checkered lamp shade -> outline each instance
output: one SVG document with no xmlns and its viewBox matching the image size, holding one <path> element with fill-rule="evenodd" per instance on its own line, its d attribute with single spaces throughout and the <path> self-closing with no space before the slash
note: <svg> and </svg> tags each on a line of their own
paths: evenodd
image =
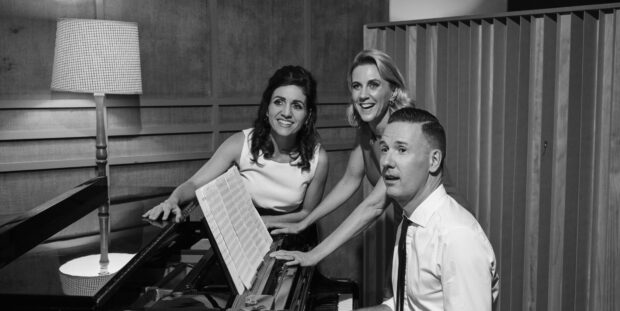
<svg viewBox="0 0 620 311">
<path fill-rule="evenodd" d="M 105 20 L 73 19 L 60 19 L 57 24 L 56 43 L 51 86 L 51 90 L 62 91 L 92 93 L 119 94 L 141 94 L 142 90 L 138 30 L 137 23 Z"/>
</svg>

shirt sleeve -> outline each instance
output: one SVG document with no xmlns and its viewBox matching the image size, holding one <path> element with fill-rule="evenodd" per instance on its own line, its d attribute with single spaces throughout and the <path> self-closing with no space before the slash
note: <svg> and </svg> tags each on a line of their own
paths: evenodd
<svg viewBox="0 0 620 311">
<path fill-rule="evenodd" d="M 491 246 L 483 232 L 479 232 L 466 227 L 453 229 L 445 237 L 445 242 L 441 262 L 441 269 L 442 273 L 441 280 L 444 293 L 444 310 L 461 310 L 492 311 L 492 283 L 495 266 L 495 257 Z"/>
<path fill-rule="evenodd" d="M 395 310 L 395 306 L 394 297 L 390 297 L 390 298 L 385 299 L 382 304 L 382 305 L 386 306 L 392 310 L 392 311 Z"/>
</svg>

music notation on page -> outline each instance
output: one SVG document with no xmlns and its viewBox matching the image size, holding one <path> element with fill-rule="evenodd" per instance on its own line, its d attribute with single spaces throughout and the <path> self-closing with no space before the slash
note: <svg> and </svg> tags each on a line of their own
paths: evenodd
<svg viewBox="0 0 620 311">
<path fill-rule="evenodd" d="M 196 190 L 196 196 L 208 224 L 212 232 L 217 246 L 221 253 L 228 271 L 239 294 L 251 287 L 258 269 L 268 251 L 273 241 L 267 229 L 253 205 L 249 194 L 243 185 L 243 181 L 236 167 L 232 166 L 228 171 L 212 181 Z"/>
</svg>

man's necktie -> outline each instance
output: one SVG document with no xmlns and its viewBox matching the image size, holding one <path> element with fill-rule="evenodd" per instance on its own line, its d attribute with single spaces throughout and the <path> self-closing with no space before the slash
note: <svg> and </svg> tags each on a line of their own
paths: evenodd
<svg viewBox="0 0 620 311">
<path fill-rule="evenodd" d="M 396 303 L 396 311 L 403 311 L 404 307 L 404 287 L 405 283 L 406 263 L 406 242 L 407 228 L 411 225 L 411 221 L 403 214 L 403 219 L 401 223 L 401 229 L 400 236 L 398 244 L 398 271 L 397 280 Z"/>
</svg>

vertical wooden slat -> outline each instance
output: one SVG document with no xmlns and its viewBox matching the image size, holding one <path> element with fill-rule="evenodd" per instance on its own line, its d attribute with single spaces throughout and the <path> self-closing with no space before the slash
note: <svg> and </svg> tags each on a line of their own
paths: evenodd
<svg viewBox="0 0 620 311">
<path fill-rule="evenodd" d="M 516 120 L 515 125 L 517 129 L 515 141 L 514 184 L 514 193 L 512 219 L 512 255 L 510 259 L 511 273 L 511 292 L 503 291 L 502 297 L 510 296 L 509 310 L 523 310 L 524 276 L 523 269 L 524 263 L 526 204 L 527 200 L 526 193 L 527 168 L 528 162 L 527 151 L 529 142 L 527 128 L 529 127 L 528 120 L 529 107 L 528 102 L 530 68 L 529 64 L 530 56 L 530 39 L 531 31 L 529 18 L 519 17 L 519 37 L 517 46 L 519 51 L 517 66 L 518 77 L 516 100 L 515 104 L 518 108 L 516 112 Z"/>
<path fill-rule="evenodd" d="M 394 51 L 395 32 L 393 27 L 389 26 L 391 27 L 386 27 L 384 31 L 385 40 L 385 44 L 383 50 L 384 51 L 389 55 L 393 57 Z"/>
<path fill-rule="evenodd" d="M 411 99 L 416 100 L 418 92 L 418 77 L 417 73 L 424 72 L 425 68 L 423 68 L 424 64 L 418 61 L 419 56 L 423 53 L 420 52 L 424 45 L 424 40 L 423 33 L 419 26 L 406 26 L 406 38 L 405 45 L 406 63 L 401 72 L 407 81 L 406 88 Z M 419 88 L 423 89 L 422 83 Z"/>
<path fill-rule="evenodd" d="M 407 33 L 405 28 L 401 26 L 397 26 L 394 30 L 394 40 L 392 56 L 397 67 L 401 72 L 405 81 L 405 86 L 407 83 L 407 76 L 405 73 L 410 70 L 407 70 L 407 50 L 406 46 L 407 40 Z"/>
<path fill-rule="evenodd" d="M 550 258 L 549 249 L 551 246 L 550 234 L 551 228 L 551 216 L 553 169 L 554 125 L 555 79 L 557 29 L 556 14 L 548 14 L 543 17 L 544 26 L 543 55 L 542 88 L 542 114 L 541 139 L 543 143 L 543 149 L 541 153 L 540 166 L 540 207 L 538 223 L 539 228 L 538 261 L 539 272 L 538 275 L 538 292 L 537 309 L 542 310 L 547 308 L 549 288 L 550 287 L 548 269 Z"/>
<path fill-rule="evenodd" d="M 549 251 L 549 284 L 554 284 L 549 289 L 547 306 L 548 310 L 562 310 L 563 267 L 564 241 L 565 230 L 564 226 L 566 205 L 565 198 L 566 191 L 565 186 L 566 176 L 568 120 L 568 113 L 570 77 L 570 66 L 571 30 L 572 14 L 560 14 L 558 18 L 555 74 L 555 85 L 554 89 L 555 95 L 553 118 L 554 122 L 553 137 L 551 148 L 552 153 L 551 172 L 551 181 Z"/>
<path fill-rule="evenodd" d="M 590 265 L 590 256 L 591 252 L 590 233 L 592 227 L 593 211 L 594 166 L 595 144 L 594 139 L 595 123 L 597 72 L 597 60 L 599 48 L 598 38 L 600 17 L 599 12 L 584 13 L 583 31 L 583 43 L 581 47 L 583 59 L 580 71 L 583 82 L 582 82 L 580 102 L 581 108 L 578 113 L 580 118 L 579 141 L 580 155 L 578 164 L 579 170 L 579 182 L 577 206 L 578 229 L 576 233 L 576 262 L 573 272 L 576 276 L 574 288 L 574 310 L 588 310 L 589 301 Z M 567 189 L 572 189 L 571 185 L 567 184 Z"/>
<path fill-rule="evenodd" d="M 436 66 L 435 75 L 436 73 L 434 89 L 435 93 L 434 112 L 441 121 L 445 122 L 446 110 L 446 104 L 448 100 L 446 88 L 448 77 L 448 28 L 446 23 L 438 23 L 436 29 L 437 37 L 434 65 Z"/>
<path fill-rule="evenodd" d="M 439 24 L 431 24 L 426 29 L 426 42 L 425 57 L 426 69 L 424 73 L 425 88 L 423 100 L 423 104 L 420 106 L 432 112 L 437 115 L 438 111 L 437 103 L 438 99 L 438 89 L 437 85 L 440 78 L 439 67 L 439 62 L 444 60 L 440 57 L 444 54 L 439 51 L 439 40 L 440 42 L 439 28 Z"/>
<path fill-rule="evenodd" d="M 456 133 L 455 137 L 457 144 L 457 158 L 450 158 L 449 161 L 456 162 L 456 166 L 457 172 L 455 182 L 456 188 L 462 198 L 462 204 L 466 204 L 469 210 L 471 204 L 468 199 L 467 190 L 468 179 L 471 168 L 469 164 L 471 155 L 467 147 L 470 145 L 468 131 L 472 121 L 470 118 L 470 104 L 469 100 L 471 87 L 470 73 L 472 68 L 471 63 L 470 51 L 471 43 L 470 38 L 471 30 L 469 21 L 456 23 L 457 31 L 458 54 L 456 71 L 457 75 L 457 97 L 454 103 L 454 109 L 458 115 L 456 126 Z"/>
<path fill-rule="evenodd" d="M 608 262 L 616 263 L 620 261 L 620 230 L 619 226 L 620 222 L 620 160 L 618 156 L 611 156 L 609 183 L 610 181 L 610 195 L 608 204 L 610 217 L 607 219 L 609 231 L 607 233 L 610 239 L 609 247 L 610 245 Z M 616 155 L 620 154 L 620 122 L 616 122 L 620 119 L 620 82 L 620 10 L 614 10 L 614 61 L 612 65 L 613 70 L 612 105 L 612 110 L 611 119 L 617 121 L 612 123 L 611 136 L 611 146 L 610 155 Z M 617 294 L 620 290 L 620 267 L 617 265 L 610 265 L 610 287 L 608 291 L 610 297 L 608 309 L 618 309 L 620 304 L 620 298 Z"/>
<path fill-rule="evenodd" d="M 570 40 L 569 51 L 570 55 L 569 72 L 569 82 L 567 86 L 567 107 L 568 111 L 566 143 L 566 170 L 564 192 L 565 199 L 562 271 L 561 305 L 563 310 L 575 310 L 576 299 L 583 293 L 575 292 L 576 280 L 579 273 L 576 269 L 577 254 L 579 253 L 578 235 L 579 229 L 579 191 L 571 191 L 567 189 L 580 189 L 582 180 L 580 173 L 579 163 L 582 156 L 580 142 L 583 125 L 581 124 L 582 104 L 582 96 L 584 79 L 589 79 L 583 69 L 583 14 L 571 14 L 570 25 Z"/>
<path fill-rule="evenodd" d="M 494 29 L 495 25 L 490 21 L 484 20 L 482 23 L 482 32 L 483 40 L 481 69 L 483 77 L 481 83 L 481 95 L 482 99 L 481 106 L 481 135 L 480 178 L 479 201 L 478 206 L 474 206 L 474 210 L 481 225 L 489 237 L 491 229 L 491 188 L 492 184 L 491 177 L 491 161 L 493 157 L 492 142 L 493 133 L 491 128 L 494 86 L 493 82 L 495 79 L 494 73 L 495 55 L 493 52 L 494 43 Z"/>
<path fill-rule="evenodd" d="M 526 226 L 524 270 L 524 291 L 523 296 L 524 310 L 536 310 L 538 286 L 537 282 L 538 268 L 538 254 L 539 230 L 538 223 L 540 208 L 540 155 L 542 150 L 541 133 L 542 112 L 543 72 L 544 19 L 540 17 L 532 17 L 531 38 L 530 81 L 529 87 L 528 112 L 528 136 L 529 140 L 527 154 L 528 161 L 527 165 L 526 194 L 527 201 L 525 206 L 526 212 L 525 226 Z"/>
<path fill-rule="evenodd" d="M 519 72 L 519 44 L 520 26 L 517 20 L 509 18 L 506 21 L 506 35 L 505 44 L 506 48 L 505 65 L 505 81 L 504 102 L 505 100 L 503 119 L 504 126 L 503 141 L 503 170 L 501 214 L 501 252 L 496 251 L 502 280 L 502 290 L 509 293 L 515 285 L 513 280 L 512 265 L 508 264 L 512 256 L 513 218 L 516 212 L 514 207 L 515 171 L 515 160 L 517 156 L 516 142 L 518 108 L 519 74 L 514 74 Z M 510 295 L 500 295 L 500 310 L 510 310 L 512 298 Z"/>
<path fill-rule="evenodd" d="M 612 149 L 612 130 L 614 126 L 612 122 L 614 78 L 614 57 L 616 45 L 614 44 L 615 16 L 611 13 L 605 12 L 601 18 L 600 44 L 601 48 L 599 52 L 597 96 L 597 120 L 595 156 L 595 192 L 593 217 L 592 244 L 590 303 L 590 310 L 612 310 L 616 293 L 610 292 L 613 287 L 616 276 L 612 273 L 616 266 L 609 263 L 617 261 L 618 254 L 612 252 L 612 248 L 617 251 L 617 245 L 612 246 L 613 238 L 609 233 L 613 233 L 613 228 L 618 224 L 611 221 L 617 221 L 617 207 L 611 207 L 611 203 L 617 199 L 610 200 L 610 194 L 613 193 L 612 184 L 616 187 L 616 180 L 610 180 L 610 176 L 616 177 L 617 171 L 610 174 L 613 151 L 617 149 L 617 142 Z"/>
<path fill-rule="evenodd" d="M 366 26 L 365 25 L 363 29 L 364 45 L 364 49 L 377 48 L 378 48 L 379 44 L 378 43 L 378 38 L 380 30 L 379 28 L 373 28 L 371 29 Z"/>
<path fill-rule="evenodd" d="M 471 64 L 468 78 L 470 82 L 469 103 L 469 124 L 467 134 L 468 140 L 468 144 L 466 152 L 469 156 L 467 165 L 470 169 L 465 187 L 463 187 L 463 191 L 467 194 L 470 210 L 474 215 L 478 215 L 479 203 L 479 192 L 476 190 L 481 187 L 480 182 L 481 130 L 482 74 L 482 62 L 483 48 L 482 25 L 478 22 L 471 22 L 470 27 L 469 39 L 470 41 L 470 60 Z"/>
<path fill-rule="evenodd" d="M 493 72 L 494 70 L 492 105 L 490 113 L 491 117 L 490 129 L 492 133 L 491 140 L 491 151 L 492 155 L 490 163 L 490 226 L 489 239 L 494 247 L 496 258 L 501 258 L 502 251 L 505 246 L 501 244 L 502 238 L 502 217 L 504 209 L 503 205 L 504 165 L 504 139 L 505 127 L 504 120 L 506 100 L 506 76 L 507 56 L 506 19 L 496 19 L 494 22 L 494 44 L 493 48 L 494 60 Z M 500 261 L 500 270 L 503 265 Z"/>
<path fill-rule="evenodd" d="M 438 106 L 437 117 L 443 124 L 446 134 L 447 141 L 452 141 L 446 147 L 446 162 L 444 162 L 444 168 L 443 172 L 444 182 L 448 188 L 453 188 L 458 178 L 458 160 L 460 155 L 458 153 L 458 88 L 458 58 L 460 53 L 458 43 L 458 27 L 456 22 L 446 23 L 446 43 L 445 47 L 446 51 L 445 72 L 445 79 L 443 83 L 439 79 L 438 86 L 443 86 L 437 92 L 446 94 L 445 101 L 438 99 Z"/>
</svg>

